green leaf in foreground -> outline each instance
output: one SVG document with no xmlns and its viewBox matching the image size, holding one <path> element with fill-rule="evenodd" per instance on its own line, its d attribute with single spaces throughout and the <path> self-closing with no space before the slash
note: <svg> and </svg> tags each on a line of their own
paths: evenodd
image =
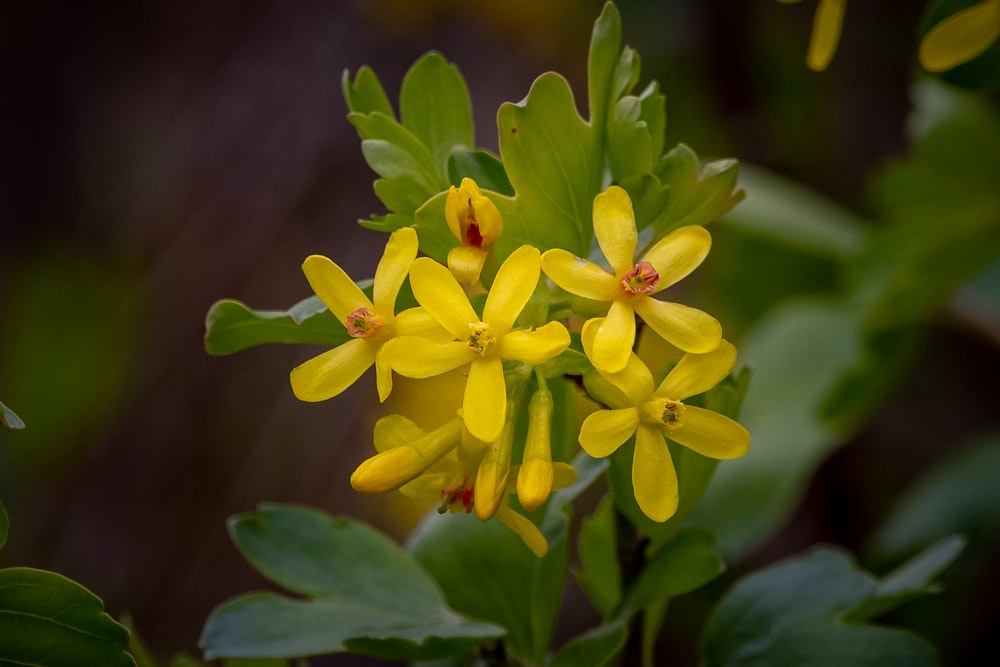
<svg viewBox="0 0 1000 667">
<path fill-rule="evenodd" d="M 226 355 L 258 345 L 269 343 L 300 343 L 336 346 L 349 340 L 346 328 L 331 314 L 316 296 L 305 299 L 286 311 L 253 310 L 239 301 L 228 299 L 217 301 L 210 309 L 206 317 L 205 347 L 208 353 L 214 355 Z"/>
<path fill-rule="evenodd" d="M 887 665 L 931 666 L 937 664 L 936 651 L 927 641 L 905 630 L 847 622 L 849 615 L 880 595 L 881 581 L 859 569 L 849 554 L 834 548 L 817 548 L 743 578 L 724 596 L 708 619 L 701 640 L 703 663 L 706 667 L 765 665 L 772 667 L 829 666 L 881 667 Z"/>
<path fill-rule="evenodd" d="M 227 601 L 214 610 L 205 625 L 200 643 L 207 657 L 297 657 L 345 651 L 369 654 L 388 659 L 423 660 L 459 653 L 503 634 L 501 627 L 469 620 L 448 609 L 433 579 L 412 558 L 387 537 L 369 527 L 345 518 L 333 518 L 318 510 L 303 507 L 266 504 L 255 513 L 238 516 L 229 521 L 230 532 L 239 550 L 257 570 L 279 585 L 305 598 L 292 598 L 268 592 L 249 593 Z"/>
<path fill-rule="evenodd" d="M 109 667 L 134 667 L 134 661 L 125 651 L 128 640 L 128 631 L 104 612 L 101 600 L 81 585 L 56 573 L 28 568 L 8 568 L 0 571 L 0 664 L 45 667 L 78 667 L 82 665 L 98 665 Z"/>
<path fill-rule="evenodd" d="M 0 502 L 0 549 L 5 545 L 9 528 L 9 518 L 6 512 L 4 505 Z"/>
</svg>

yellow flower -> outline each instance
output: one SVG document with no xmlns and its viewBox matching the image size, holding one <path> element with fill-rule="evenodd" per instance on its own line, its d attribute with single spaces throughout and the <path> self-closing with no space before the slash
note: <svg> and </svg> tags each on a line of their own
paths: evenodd
<svg viewBox="0 0 1000 667">
<path fill-rule="evenodd" d="M 384 358 L 391 368 L 402 375 L 416 378 L 431 377 L 469 363 L 468 379 L 463 399 L 463 419 L 468 430 L 479 440 L 492 443 L 500 436 L 506 417 L 507 396 L 502 361 L 507 358 L 534 366 L 543 363 L 563 351 L 569 344 L 569 333 L 561 323 L 551 322 L 534 330 L 513 330 L 514 322 L 535 289 L 540 272 L 539 250 L 530 246 L 522 246 L 508 257 L 499 270 L 485 302 L 482 319 L 477 315 L 462 288 L 447 269 L 429 258 L 418 258 L 410 270 L 410 282 L 417 301 L 455 340 L 443 343 L 412 336 L 399 337 L 388 342 L 383 349 Z"/>
<path fill-rule="evenodd" d="M 319 355 L 293 369 L 289 375 L 293 392 L 300 400 L 312 402 L 323 401 L 338 395 L 351 385 L 371 366 L 375 364 L 379 397 L 383 402 L 392 390 L 391 368 L 385 363 L 382 348 L 387 341 L 397 335 L 427 335 L 439 329 L 431 317 L 420 308 L 412 308 L 398 314 L 394 312 L 396 297 L 418 251 L 417 234 L 412 228 L 401 228 L 391 235 L 375 273 L 373 303 L 339 266 L 326 257 L 318 255 L 308 256 L 302 267 L 310 286 L 325 305 L 345 325 L 352 340 Z"/>
<path fill-rule="evenodd" d="M 831 61 L 836 51 L 840 38 L 846 4 L 846 0 L 819 0 L 813 23 L 812 33 L 807 56 L 807 66 L 814 71 L 822 71 L 826 69 Z M 801 0 L 778 0 L 783 3 L 792 4 Z"/>
<path fill-rule="evenodd" d="M 919 60 L 925 69 L 932 72 L 942 72 L 972 60 L 988 48 L 1000 35 L 1000 0 L 986 0 L 956 13 L 934 26 L 922 40 L 919 50 Z"/>
<path fill-rule="evenodd" d="M 449 269 L 460 283 L 472 285 L 479 281 L 480 273 L 494 243 L 502 232 L 503 226 L 501 214 L 493 202 L 482 194 L 476 182 L 470 178 L 463 178 L 459 188 L 450 187 L 445 204 L 445 219 L 451 231 L 462 244 L 452 249 L 449 253 L 447 260 Z"/>
<path fill-rule="evenodd" d="M 643 512 L 654 521 L 663 522 L 675 514 L 678 504 L 678 486 L 676 474 L 665 437 L 710 458 L 727 459 L 737 458 L 748 451 L 750 435 L 741 425 L 729 418 L 704 408 L 686 405 L 681 401 L 712 388 L 727 375 L 735 363 L 736 349 L 725 340 L 715 350 L 706 354 L 686 354 L 655 389 L 652 374 L 635 354 L 630 355 L 626 367 L 618 373 L 600 373 L 625 396 L 620 406 L 594 412 L 582 424 L 579 441 L 584 450 L 595 458 L 608 457 L 635 433 L 635 449 L 632 467 L 632 480 L 636 501 Z M 583 328 L 584 350 L 594 345 L 595 327 L 589 321 Z"/>
<path fill-rule="evenodd" d="M 518 479 L 519 465 L 503 474 L 504 484 L 495 492 L 491 489 L 486 495 L 490 507 L 485 510 L 476 502 L 483 494 L 479 490 L 478 479 L 482 476 L 487 446 L 473 438 L 462 428 L 461 419 L 457 417 L 430 431 L 426 432 L 410 420 L 399 415 L 390 415 L 379 420 L 375 425 L 374 442 L 377 454 L 360 465 L 351 476 L 351 483 L 356 490 L 367 493 L 380 493 L 396 489 L 410 498 L 439 503 L 438 512 L 471 512 L 475 509 L 479 518 L 486 520 L 494 516 L 520 536 L 527 546 L 540 558 L 547 552 L 547 542 L 537 527 L 528 519 L 511 508 L 504 498 L 513 491 L 513 479 Z M 566 463 L 554 463 L 553 488 L 563 488 L 575 481 L 576 471 Z M 509 451 L 513 430 L 511 425 L 501 437 Z"/>
<path fill-rule="evenodd" d="M 661 337 L 686 352 L 705 353 L 717 347 L 722 339 L 722 330 L 718 321 L 704 312 L 684 305 L 656 300 L 653 295 L 683 279 L 702 263 L 711 246 L 711 236 L 702 226 L 687 226 L 676 229 L 651 247 L 638 263 L 633 264 L 638 238 L 631 200 L 623 188 L 612 186 L 594 199 L 593 222 L 597 242 L 614 273 L 561 249 L 548 250 L 542 257 L 542 268 L 557 285 L 578 296 L 611 303 L 606 317 L 596 319 L 595 338 L 592 350 L 586 354 L 598 369 L 612 373 L 622 370 L 627 363 L 636 335 L 634 315 L 638 314 Z"/>
<path fill-rule="evenodd" d="M 526 510 L 533 511 L 547 500 L 552 490 L 556 464 L 551 461 L 551 433 L 553 410 L 553 397 L 539 373 L 539 387 L 530 400 L 528 408 L 528 428 L 520 472 L 516 477 L 516 489 L 519 501 Z"/>
</svg>

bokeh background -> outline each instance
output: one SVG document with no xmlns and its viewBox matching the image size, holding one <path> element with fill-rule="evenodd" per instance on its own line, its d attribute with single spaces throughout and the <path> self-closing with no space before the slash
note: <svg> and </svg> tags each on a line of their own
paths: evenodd
<svg viewBox="0 0 1000 667">
<path fill-rule="evenodd" d="M 12 520 L 0 566 L 27 565 L 59 571 L 97 592 L 113 615 L 126 614 L 156 654 L 197 653 L 198 634 L 212 606 L 235 594 L 264 585 L 231 547 L 224 520 L 263 501 L 301 502 L 366 520 L 402 540 L 419 514 L 395 497 L 364 498 L 351 491 L 347 477 L 370 450 L 370 428 L 377 415 L 373 377 L 334 401 L 313 405 L 294 400 L 287 371 L 318 350 L 269 345 L 226 357 L 209 357 L 203 347 L 205 313 L 215 300 L 230 296 L 258 308 L 284 309 L 310 293 L 298 265 L 310 253 L 327 254 L 357 278 L 368 275 L 381 253 L 383 236 L 358 227 L 357 220 L 382 211 L 340 93 L 340 73 L 370 64 L 394 99 L 407 67 L 427 50 L 438 50 L 459 66 L 471 89 L 480 146 L 496 151 L 495 111 L 502 102 L 522 99 L 536 75 L 554 69 L 568 78 L 582 105 L 591 24 L 601 9 L 598 0 L 277 2 L 206 3 L 42 0 L 5 7 L 0 24 L 3 81 L 0 174 L 0 396 L 27 424 L 25 431 L 0 431 L 0 495 Z M 667 95 L 667 146 L 683 141 L 707 158 L 731 156 L 800 182 L 864 220 L 872 215 L 871 178 L 887 161 L 905 153 L 921 2 L 849 2 L 840 49 L 828 72 L 812 73 L 803 64 L 815 3 L 784 5 L 768 0 L 620 1 L 625 39 L 643 58 L 643 80 L 658 79 Z M 968 438 L 1000 430 L 1000 326 L 990 305 L 971 317 L 954 307 L 935 313 L 909 364 L 882 394 L 878 410 L 812 475 L 805 498 L 788 523 L 702 597 L 678 602 L 659 650 L 676 665 L 695 664 L 694 639 L 708 604 L 739 574 L 821 541 L 858 551 L 903 490 Z M 945 664 L 973 664 L 1000 614 L 1000 580 L 986 566 L 997 558 L 996 542 L 983 538 L 944 592 L 901 617 L 938 643 Z M 706 296 L 736 342 L 775 300 L 802 291 L 833 290 L 840 279 L 827 260 L 793 255 L 724 222 L 713 227 L 720 265 L 735 255 L 758 256 L 765 287 L 733 306 L 717 294 L 740 286 L 705 280 Z M 568 636 L 595 622 L 574 603 L 559 630 Z M 342 656 L 315 664 L 355 664 Z"/>
</svg>

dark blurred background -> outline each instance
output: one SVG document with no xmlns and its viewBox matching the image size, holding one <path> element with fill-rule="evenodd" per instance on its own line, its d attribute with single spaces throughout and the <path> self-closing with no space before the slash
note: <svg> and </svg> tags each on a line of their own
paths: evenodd
<svg viewBox="0 0 1000 667">
<path fill-rule="evenodd" d="M 425 51 L 436 49 L 458 65 L 471 88 L 479 145 L 496 151 L 495 111 L 502 102 L 522 99 L 536 75 L 551 69 L 566 75 L 583 104 L 590 28 L 601 7 L 596 0 L 277 2 L 39 2 L 8 4 L 0 19 L 2 98 L 0 183 L 0 398 L 27 422 L 25 431 L 0 431 L 0 495 L 12 519 L 0 566 L 27 565 L 56 570 L 95 590 L 114 616 L 126 611 L 155 653 L 194 652 L 201 626 L 213 605 L 261 583 L 229 543 L 224 520 L 263 501 L 296 501 L 363 518 L 401 539 L 417 516 L 397 498 L 362 498 L 350 490 L 348 475 L 370 450 L 374 381 L 323 405 L 299 403 L 288 388 L 287 371 L 317 350 L 272 345 L 217 359 L 203 352 L 204 316 L 213 301 L 230 296 L 258 308 L 284 309 L 310 293 L 298 265 L 308 253 L 327 254 L 358 279 L 367 276 L 381 252 L 383 236 L 361 229 L 355 221 L 381 209 L 340 92 L 340 73 L 370 64 L 394 100 L 405 69 Z M 658 78 L 667 96 L 667 146 L 683 140 L 705 157 L 729 156 L 768 167 L 865 213 L 867 177 L 883 160 L 903 151 L 920 2 L 849 2 L 842 43 L 828 72 L 816 74 L 803 64 L 815 3 L 787 6 L 771 1 L 692 0 L 683 2 L 621 0 L 625 42 L 640 51 L 644 82 Z M 892 493 L 863 473 L 874 462 L 888 466 L 909 452 L 920 465 L 935 460 L 934 442 L 895 438 L 912 398 L 892 395 L 886 413 L 821 468 L 797 517 L 756 559 L 758 565 L 825 539 L 856 549 Z M 1000 369 L 996 346 L 944 326 L 936 334 L 937 368 L 992 387 Z M 968 430 L 996 423 L 995 394 L 972 391 Z M 676 634 L 662 648 L 684 665 L 694 640 Z M 562 631 L 579 631 L 594 619 L 569 612 Z M 936 371 L 926 369 L 900 385 L 921 390 Z M 967 655 L 970 639 L 957 637 L 953 655 Z"/>
</svg>

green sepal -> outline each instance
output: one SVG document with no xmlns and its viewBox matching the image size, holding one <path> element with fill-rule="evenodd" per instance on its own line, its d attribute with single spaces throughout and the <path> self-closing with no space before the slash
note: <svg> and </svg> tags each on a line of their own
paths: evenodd
<svg viewBox="0 0 1000 667">
<path fill-rule="evenodd" d="M 702 660 L 706 667 L 730 667 L 766 664 L 778 667 L 789 667 L 807 664 L 817 667 L 848 665 L 874 667 L 890 664 L 905 664 L 919 667 L 937 665 L 935 649 L 922 638 L 905 630 L 848 622 L 851 614 L 879 596 L 879 580 L 859 568 L 849 554 L 837 548 L 814 549 L 747 576 L 737 582 L 720 601 L 707 620 L 701 639 Z"/>
<path fill-rule="evenodd" d="M 25 428 L 25 425 L 23 421 L 20 417 L 4 404 L 0 401 L 0 425 L 13 430 L 19 430 Z"/>
<path fill-rule="evenodd" d="M 345 326 L 335 318 L 316 296 L 312 296 L 301 301 L 286 311 L 266 310 L 253 310 L 241 302 L 229 299 L 220 300 L 211 306 L 206 317 L 205 350 L 212 355 L 226 355 L 258 345 L 269 343 L 301 343 L 337 346 L 350 339 Z"/>
<path fill-rule="evenodd" d="M 0 570 L 0 651 L 0 664 L 54 667 L 77 667 L 81 665 L 98 665 L 110 667 L 136 667 L 132 657 L 125 652 L 128 642 L 128 631 L 103 611 L 103 602 L 83 586 L 57 573 L 29 568 L 19 567 Z"/>
<path fill-rule="evenodd" d="M 346 518 L 333 518 L 319 510 L 289 505 L 263 504 L 256 513 L 237 516 L 229 521 L 230 536 L 253 567 L 277 584 L 302 597 L 292 598 L 267 591 L 245 594 L 221 604 L 209 616 L 199 643 L 207 657 L 297 657 L 346 651 L 364 653 L 388 659 L 422 660 L 460 653 L 504 633 L 498 626 L 466 619 L 448 608 L 435 582 L 412 557 L 384 535 L 365 525 Z"/>
</svg>

